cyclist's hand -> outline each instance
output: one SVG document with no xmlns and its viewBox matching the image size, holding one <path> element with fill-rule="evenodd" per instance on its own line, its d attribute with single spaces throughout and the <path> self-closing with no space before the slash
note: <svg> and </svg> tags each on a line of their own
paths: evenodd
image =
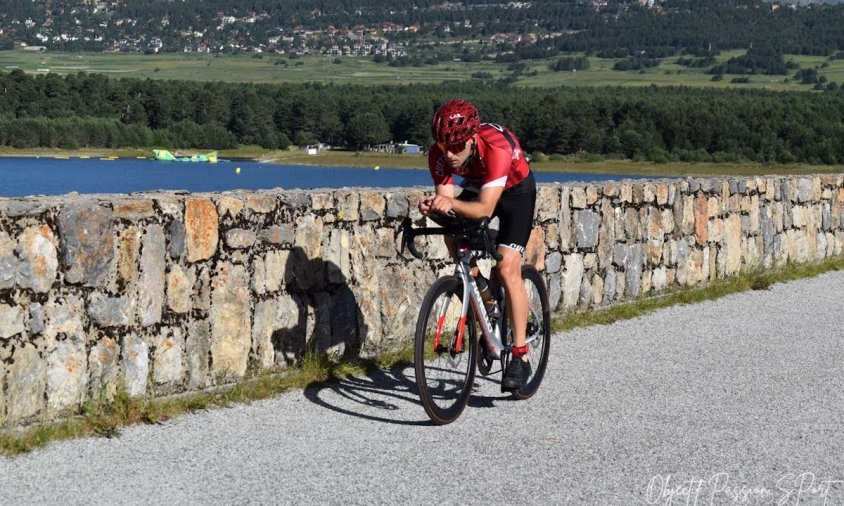
<svg viewBox="0 0 844 506">
<path fill-rule="evenodd" d="M 453 209 L 453 199 L 449 197 L 441 195 L 434 195 L 430 202 L 430 210 L 442 215 L 451 216 L 454 214 Z"/>
<path fill-rule="evenodd" d="M 423 216 L 427 216 L 431 211 L 431 203 L 436 195 L 430 195 L 421 201 L 418 206 L 420 212 Z"/>
</svg>

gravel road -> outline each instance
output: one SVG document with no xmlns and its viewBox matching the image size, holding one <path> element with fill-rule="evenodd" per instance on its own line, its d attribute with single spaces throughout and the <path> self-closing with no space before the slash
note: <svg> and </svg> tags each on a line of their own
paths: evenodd
<svg viewBox="0 0 844 506">
<path fill-rule="evenodd" d="M 431 427 L 413 391 L 413 368 L 404 368 L 287 394 L 271 400 L 180 417 L 161 425 L 128 427 L 115 439 L 94 438 L 58 443 L 19 458 L 0 458 L 0 505 L 27 504 L 405 504 L 716 504 L 844 504 L 844 318 L 842 314 L 844 271 L 694 305 L 673 307 L 637 319 L 555 335 L 546 380 L 533 400 L 513 401 L 498 392 L 497 384 L 484 378 L 461 419 L 446 427 Z"/>
</svg>

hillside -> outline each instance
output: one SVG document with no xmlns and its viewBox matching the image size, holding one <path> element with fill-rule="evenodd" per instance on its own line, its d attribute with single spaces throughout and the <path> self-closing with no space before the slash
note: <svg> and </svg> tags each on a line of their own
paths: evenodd
<svg viewBox="0 0 844 506">
<path fill-rule="evenodd" d="M 407 58 L 419 64 L 454 60 L 471 61 L 486 58 L 537 59 L 575 50 L 614 56 L 637 56 L 660 57 L 683 52 L 699 55 L 762 44 L 792 54 L 828 55 L 844 49 L 844 5 L 787 6 L 756 0 L 536 0 L 530 2 L 474 0 L 447 2 L 399 0 L 323 0 L 319 3 L 303 0 L 280 3 L 275 0 L 185 0 L 177 3 L 169 0 L 90 2 L 62 0 L 41 3 L 1 0 L 0 5 L 0 48 L 8 49 L 20 43 L 49 50 L 127 51 L 152 53 L 171 52 L 277 52 L 287 54 L 355 55 L 386 59 Z"/>
</svg>

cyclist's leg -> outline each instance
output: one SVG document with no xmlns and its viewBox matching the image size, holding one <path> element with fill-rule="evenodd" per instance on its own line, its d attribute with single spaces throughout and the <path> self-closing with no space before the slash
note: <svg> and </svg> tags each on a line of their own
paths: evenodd
<svg viewBox="0 0 844 506">
<path fill-rule="evenodd" d="M 522 253 L 510 247 L 498 246 L 498 253 L 503 257 L 496 265 L 497 275 L 505 290 L 506 307 L 513 334 L 513 346 L 521 347 L 525 345 L 528 307 L 527 295 L 521 273 Z M 526 355 L 522 359 L 527 360 Z"/>
<path fill-rule="evenodd" d="M 521 347 L 525 346 L 528 305 L 526 290 L 522 279 L 521 270 L 522 257 L 532 229 L 536 195 L 535 181 L 531 172 L 525 181 L 517 188 L 502 195 L 496 208 L 496 214 L 499 219 L 499 232 L 497 237 L 498 251 L 503 257 L 496 265 L 497 274 L 505 289 L 508 315 L 512 326 L 514 346 Z M 526 361 L 526 356 L 521 357 Z"/>
</svg>

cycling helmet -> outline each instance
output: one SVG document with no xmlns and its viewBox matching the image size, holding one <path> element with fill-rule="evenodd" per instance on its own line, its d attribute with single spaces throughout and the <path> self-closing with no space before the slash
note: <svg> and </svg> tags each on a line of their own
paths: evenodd
<svg viewBox="0 0 844 506">
<path fill-rule="evenodd" d="M 434 115 L 432 122 L 432 132 L 435 142 L 448 148 L 452 146 L 459 147 L 462 151 L 462 146 L 478 130 L 480 123 L 478 111 L 472 103 L 464 100 L 452 100 L 441 105 Z"/>
</svg>

